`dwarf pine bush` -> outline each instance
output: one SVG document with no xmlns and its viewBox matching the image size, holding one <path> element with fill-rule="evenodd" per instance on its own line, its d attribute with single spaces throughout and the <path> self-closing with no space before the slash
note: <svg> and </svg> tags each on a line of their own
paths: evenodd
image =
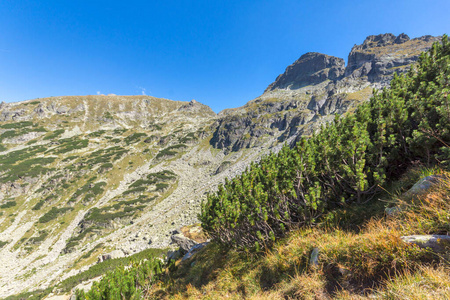
<svg viewBox="0 0 450 300">
<path fill-rule="evenodd" d="M 450 43 L 445 35 L 440 43 L 435 43 L 429 51 L 422 54 L 417 65 L 405 75 L 393 77 L 390 88 L 374 93 L 370 101 L 359 106 L 355 113 L 335 118 L 334 122 L 322 128 L 320 132 L 308 139 L 302 138 L 293 149 L 286 146 L 277 154 L 269 154 L 257 164 L 252 164 L 239 176 L 219 185 L 217 192 L 208 194 L 207 200 L 203 203 L 200 218 L 204 230 L 222 244 L 244 248 L 249 247 L 263 247 L 283 235 L 294 225 L 312 224 L 327 211 L 343 204 L 350 205 L 374 194 L 385 181 L 401 174 L 411 162 L 419 160 L 426 164 L 449 161 L 450 152 Z"/>
</svg>

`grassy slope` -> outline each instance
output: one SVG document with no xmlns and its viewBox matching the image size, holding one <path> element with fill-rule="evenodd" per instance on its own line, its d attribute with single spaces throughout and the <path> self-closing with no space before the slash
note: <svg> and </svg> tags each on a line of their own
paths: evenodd
<svg viewBox="0 0 450 300">
<path fill-rule="evenodd" d="M 448 299 L 450 292 L 448 253 L 436 255 L 427 250 L 405 244 L 400 238 L 404 235 L 436 233 L 449 230 L 447 221 L 450 216 L 450 183 L 446 182 L 434 187 L 430 192 L 413 200 L 387 194 L 381 199 L 362 206 L 343 211 L 335 212 L 330 215 L 331 222 L 325 222 L 314 228 L 304 228 L 292 232 L 271 250 L 261 255 L 250 255 L 232 250 L 228 251 L 212 243 L 189 261 L 183 263 L 162 282 L 153 286 L 148 292 L 147 298 L 152 299 L 170 298 L 177 299 L 217 299 L 221 298 L 240 299 L 246 298 L 255 299 L 367 299 L 372 297 L 387 299 Z M 407 190 L 427 170 L 415 168 L 406 173 L 392 188 L 398 192 Z M 386 201 L 409 208 L 401 214 L 388 218 L 383 214 Z M 319 264 L 315 266 L 309 264 L 310 253 L 316 246 L 319 250 Z M 349 222 L 358 226 L 348 226 Z"/>
</svg>

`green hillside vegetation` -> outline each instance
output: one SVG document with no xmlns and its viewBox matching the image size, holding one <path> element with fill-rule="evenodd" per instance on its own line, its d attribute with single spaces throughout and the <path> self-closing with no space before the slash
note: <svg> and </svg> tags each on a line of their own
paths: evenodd
<svg viewBox="0 0 450 300">
<path fill-rule="evenodd" d="M 381 186 L 401 175 L 412 162 L 421 162 L 427 165 L 439 162 L 445 163 L 448 159 L 450 140 L 450 88 L 449 77 L 450 46 L 446 36 L 441 44 L 435 43 L 430 51 L 420 57 L 418 66 L 404 76 L 394 76 L 390 88 L 374 94 L 370 101 L 359 106 L 355 113 L 341 117 L 337 116 L 334 122 L 322 128 L 320 132 L 310 138 L 304 138 L 292 149 L 286 146 L 277 154 L 272 154 L 264 158 L 257 164 L 253 164 L 241 175 L 219 186 L 217 192 L 209 195 L 202 208 L 200 219 L 205 230 L 212 238 L 225 245 L 243 248 L 254 247 L 258 249 L 270 244 L 293 228 L 318 222 L 321 216 L 333 210 L 366 201 L 379 191 Z"/>
<path fill-rule="evenodd" d="M 403 242 L 401 236 L 415 234 L 448 234 L 450 230 L 450 190 L 448 165 L 450 154 L 450 43 L 445 35 L 441 43 L 435 43 L 429 51 L 421 55 L 417 66 L 404 76 L 395 76 L 391 83 L 391 88 L 376 92 L 369 102 L 363 104 L 352 114 L 340 117 L 308 139 L 303 139 L 292 149 L 286 146 L 277 154 L 272 154 L 253 164 L 241 175 L 224 183 L 203 202 L 200 218 L 203 228 L 213 241 L 190 260 L 184 262 L 170 263 L 163 272 L 160 265 L 154 260 L 109 272 L 88 293 L 77 291 L 77 299 L 200 299 L 244 299 L 370 299 L 448 299 L 450 295 L 449 251 L 438 253 Z M 407 190 L 420 178 L 431 174 L 440 174 L 443 180 L 427 193 L 414 198 L 400 195 Z M 391 218 L 383 215 L 387 201 L 403 209 Z M 315 248 L 319 250 L 319 261 L 311 264 L 311 254 Z"/>
</svg>

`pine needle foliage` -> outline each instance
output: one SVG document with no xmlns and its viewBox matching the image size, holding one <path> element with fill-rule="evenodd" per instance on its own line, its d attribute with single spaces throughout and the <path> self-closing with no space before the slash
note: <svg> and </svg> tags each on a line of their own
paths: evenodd
<svg viewBox="0 0 450 300">
<path fill-rule="evenodd" d="M 339 206 L 359 203 L 375 194 L 385 182 L 398 176 L 414 161 L 421 161 L 426 164 L 449 162 L 450 153 L 450 43 L 446 34 L 440 43 L 435 43 L 430 50 L 422 54 L 417 65 L 405 75 L 394 75 L 390 88 L 375 92 L 370 101 L 359 106 L 355 113 L 341 117 L 337 116 L 333 122 L 324 127 L 309 139 L 303 138 L 292 149 L 285 145 L 278 154 L 269 154 L 257 164 L 253 164 L 239 176 L 230 180 L 219 186 L 217 192 L 209 194 L 202 206 L 200 217 L 204 230 L 217 241 L 228 246 L 259 249 L 269 245 L 294 227 L 315 223 L 323 214 Z"/>
<path fill-rule="evenodd" d="M 115 299 L 119 300 L 124 299 L 142 299 L 146 290 L 156 281 L 159 279 L 162 273 L 162 262 L 157 258 L 153 258 L 149 260 L 143 260 L 137 263 L 132 263 L 131 266 L 124 267 L 124 266 L 116 268 L 114 271 L 106 273 L 99 282 L 94 282 L 93 287 L 87 292 L 80 290 L 76 290 L 76 299 L 102 300 L 103 299 Z"/>
</svg>

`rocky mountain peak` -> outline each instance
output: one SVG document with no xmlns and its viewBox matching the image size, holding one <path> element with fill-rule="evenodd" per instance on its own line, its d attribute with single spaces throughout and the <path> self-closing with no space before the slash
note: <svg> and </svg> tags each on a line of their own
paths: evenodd
<svg viewBox="0 0 450 300">
<path fill-rule="evenodd" d="M 277 78 L 265 91 L 270 91 L 276 89 L 297 89 L 309 85 L 313 85 L 324 81 L 328 79 L 331 80 L 335 80 L 339 78 L 344 74 L 345 68 L 345 63 L 343 59 L 315 52 L 308 52 L 302 56 L 292 64 L 286 68 L 285 72 L 277 77 Z"/>
<path fill-rule="evenodd" d="M 392 44 L 401 44 L 406 42 L 410 40 L 409 36 L 403 33 L 397 36 L 396 36 L 391 33 L 385 33 L 387 34 L 372 35 L 368 36 L 365 40 L 362 45 L 356 46 L 355 47 L 362 49 L 364 49 L 376 47 L 383 47 Z"/>
<path fill-rule="evenodd" d="M 361 79 L 366 80 L 372 83 L 376 83 L 378 88 L 386 86 L 390 80 L 394 72 L 401 73 L 406 71 L 413 62 L 417 61 L 420 53 L 430 48 L 432 43 L 439 38 L 433 37 L 423 37 L 412 39 L 407 35 L 403 33 L 397 36 L 390 33 L 373 35 L 367 37 L 361 45 L 355 45 L 349 54 L 348 59 L 348 64 L 345 73 L 345 77 L 350 77 L 353 79 Z"/>
<path fill-rule="evenodd" d="M 432 43 L 440 38 L 438 37 L 426 36 L 412 39 L 407 35 L 403 33 L 397 36 L 391 33 L 371 35 L 366 38 L 362 44 L 358 45 L 354 45 L 349 54 L 347 68 L 343 59 L 315 52 L 310 52 L 303 55 L 291 65 L 287 67 L 285 72 L 277 77 L 275 81 L 266 88 L 265 93 L 277 90 L 296 90 L 311 85 L 316 85 L 327 80 L 336 81 L 345 80 L 356 81 L 361 80 L 375 84 L 374 87 L 381 88 L 388 84 L 394 72 L 401 73 L 406 71 L 413 62 L 417 61 L 420 53 L 430 48 Z"/>
</svg>

